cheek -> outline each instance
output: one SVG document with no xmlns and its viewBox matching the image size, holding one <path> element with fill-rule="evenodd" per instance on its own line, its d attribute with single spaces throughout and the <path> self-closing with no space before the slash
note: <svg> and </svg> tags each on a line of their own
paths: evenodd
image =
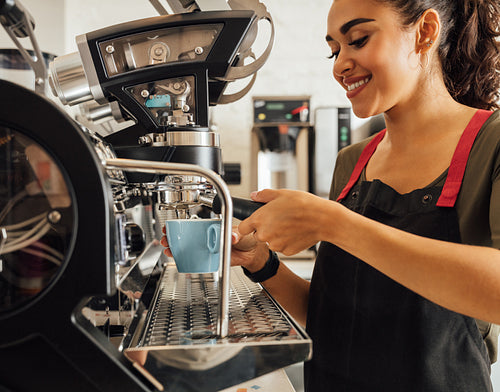
<svg viewBox="0 0 500 392">
<path fill-rule="evenodd" d="M 375 80 L 380 87 L 389 88 L 395 88 L 400 89 L 406 82 L 410 82 L 419 70 L 418 61 L 415 60 L 416 56 L 405 48 L 392 47 L 382 51 L 372 52 L 370 56 L 365 59 L 365 63 L 371 72 Z"/>
</svg>

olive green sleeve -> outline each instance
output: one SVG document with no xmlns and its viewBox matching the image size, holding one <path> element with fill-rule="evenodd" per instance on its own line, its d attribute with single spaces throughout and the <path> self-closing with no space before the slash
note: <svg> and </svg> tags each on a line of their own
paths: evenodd
<svg viewBox="0 0 500 392">
<path fill-rule="evenodd" d="M 492 186 L 490 202 L 489 216 L 491 235 L 492 242 L 492 246 L 500 250 L 500 150 L 499 152 L 500 146 L 498 146 L 496 157 L 495 164 L 492 177 Z M 498 132 L 500 135 L 500 124 L 498 128 Z"/>
</svg>

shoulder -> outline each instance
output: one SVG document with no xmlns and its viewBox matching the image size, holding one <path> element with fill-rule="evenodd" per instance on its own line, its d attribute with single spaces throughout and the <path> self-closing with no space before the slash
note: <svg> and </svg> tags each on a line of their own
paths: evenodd
<svg viewBox="0 0 500 392">
<path fill-rule="evenodd" d="M 500 110 L 495 110 L 484 124 L 481 130 L 484 134 L 485 130 L 490 133 L 493 132 L 493 133 L 497 132 L 497 137 L 500 130 Z"/>
<path fill-rule="evenodd" d="M 374 135 L 357 143 L 347 146 L 338 152 L 333 178 L 332 186 L 330 194 L 330 198 L 335 200 L 347 183 L 356 164 L 364 149 L 367 145 L 375 136 Z"/>
<path fill-rule="evenodd" d="M 493 112 L 483 125 L 478 136 L 481 137 L 491 139 L 498 139 L 500 136 L 500 110 L 496 110 L 498 111 Z"/>
<path fill-rule="evenodd" d="M 483 125 L 477 136 L 472 149 L 470 158 L 474 161 L 478 158 L 484 165 L 486 159 L 500 164 L 500 110 L 496 110 Z"/>
<path fill-rule="evenodd" d="M 350 173 L 354 168 L 362 153 L 365 148 L 376 135 L 375 134 L 357 143 L 348 146 L 339 151 L 337 158 L 337 163 L 336 168 L 337 170 L 337 165 L 346 170 Z"/>
</svg>

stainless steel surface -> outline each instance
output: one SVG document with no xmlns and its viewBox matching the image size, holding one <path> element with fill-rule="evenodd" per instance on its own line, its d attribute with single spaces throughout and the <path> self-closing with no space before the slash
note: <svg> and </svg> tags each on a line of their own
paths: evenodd
<svg viewBox="0 0 500 392">
<path fill-rule="evenodd" d="M 221 383 L 220 389 L 228 387 L 310 358 L 311 354 L 311 341 L 260 285 L 252 282 L 245 277 L 240 267 L 231 267 L 231 281 L 228 336 L 218 336 L 216 328 L 219 303 L 217 294 L 219 286 L 216 274 L 179 274 L 174 265 L 168 265 L 163 274 L 148 311 L 138 312 L 129 330 L 124 351 L 126 357 L 159 385 L 167 387 L 176 379 L 197 380 L 209 375 Z M 213 386 L 200 384 L 199 391 L 216 391 Z M 238 375 L 238 369 L 250 370 Z"/>
<path fill-rule="evenodd" d="M 219 134 L 212 132 L 208 132 L 188 131 L 184 132 L 178 131 L 171 131 L 163 133 L 148 134 L 153 146 L 197 146 L 220 147 L 220 138 Z"/>
<path fill-rule="evenodd" d="M 207 194 L 214 193 L 212 185 L 207 182 L 205 178 L 193 176 L 169 176 L 165 176 L 163 183 L 153 184 L 149 184 L 145 187 L 151 190 L 155 196 L 159 210 L 174 210 L 180 214 L 195 212 L 189 209 L 201 205 L 200 196 Z"/>
<path fill-rule="evenodd" d="M 238 0 L 229 0 L 228 3 L 232 10 L 246 10 L 250 9 L 254 11 L 257 17 L 253 24 L 247 33 L 240 48 L 240 60 L 236 66 L 230 67 L 223 80 L 232 81 L 242 79 L 254 74 L 264 65 L 271 52 L 274 42 L 275 32 L 273 20 L 265 5 L 258 0 L 248 0 L 244 1 Z M 250 57 L 254 57 L 254 55 L 251 47 L 256 36 L 258 27 L 258 22 L 261 20 L 265 20 L 269 22 L 270 26 L 270 37 L 267 46 L 258 59 L 246 65 L 244 63 L 245 58 Z"/>
<path fill-rule="evenodd" d="M 86 34 L 76 36 L 75 40 L 78 48 L 88 84 L 90 88 L 91 94 L 96 101 L 101 104 L 104 104 L 108 102 L 104 97 L 104 93 L 101 87 L 95 66 L 94 66 L 91 53 Z"/>
<path fill-rule="evenodd" d="M 158 290 L 155 304 L 151 308 L 148 324 L 138 345 L 142 347 L 151 346 L 170 346 L 192 344 L 211 344 L 220 339 L 217 335 L 216 327 L 219 302 L 218 297 L 218 279 L 212 274 L 180 274 L 176 272 L 175 267 L 169 267 L 166 271 Z M 277 340 L 281 341 L 290 340 L 301 340 L 300 336 L 287 319 L 283 312 L 277 307 L 260 285 L 254 283 L 247 279 L 240 268 L 236 267 L 231 269 L 231 286 L 229 304 L 229 324 L 228 335 L 223 339 L 225 343 L 253 342 Z"/>
<path fill-rule="evenodd" d="M 223 218 L 223 224 L 221 228 L 221 240 L 222 268 L 220 268 L 220 274 L 222 283 L 220 287 L 219 296 L 220 305 L 219 310 L 219 316 L 217 320 L 217 332 L 219 336 L 224 337 L 228 334 L 229 291 L 231 256 L 231 236 L 233 211 L 232 202 L 228 187 L 219 175 L 211 170 L 195 165 L 185 164 L 156 162 L 150 161 L 123 159 L 105 159 L 102 164 L 109 169 L 121 169 L 125 171 L 160 174 L 167 174 L 171 175 L 176 174 L 182 175 L 187 174 L 197 174 L 203 176 L 212 183 L 221 199 L 222 205 L 221 211 Z"/>
<path fill-rule="evenodd" d="M 49 65 L 49 81 L 53 94 L 59 98 L 64 105 L 76 105 L 93 99 L 89 85 L 87 81 L 80 55 L 77 51 L 66 55 L 57 57 Z"/>
</svg>

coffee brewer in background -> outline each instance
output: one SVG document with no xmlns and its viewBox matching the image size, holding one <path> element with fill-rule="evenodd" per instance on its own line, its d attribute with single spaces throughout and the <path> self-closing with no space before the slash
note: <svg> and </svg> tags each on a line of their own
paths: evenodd
<svg viewBox="0 0 500 392">
<path fill-rule="evenodd" d="M 316 139 L 315 146 L 314 167 L 315 189 L 315 194 L 328 199 L 332 177 L 337 155 L 340 150 L 354 142 L 352 133 L 351 116 L 352 109 L 348 107 L 341 107 L 325 106 L 316 108 L 315 113 L 315 123 L 314 121 Z"/>
<path fill-rule="evenodd" d="M 314 129 L 310 121 L 310 96 L 271 97 L 253 97 L 254 123 L 252 131 L 251 154 L 251 184 L 252 190 L 273 189 L 288 189 L 305 191 L 314 193 L 315 184 L 314 177 Z M 310 278 L 312 270 L 312 262 L 315 258 L 316 252 L 314 247 L 292 256 L 279 255 L 283 261 L 291 259 L 305 261 L 306 266 L 295 272 L 305 278 Z"/>
<path fill-rule="evenodd" d="M 253 101 L 254 115 L 254 123 L 252 131 L 252 167 L 251 188 L 260 190 L 265 188 L 278 189 L 291 189 L 311 192 L 322 197 L 328 197 L 334 167 L 338 151 L 349 145 L 353 142 L 351 119 L 352 110 L 348 107 L 321 106 L 315 109 L 313 126 L 310 115 L 310 97 L 306 96 L 296 97 L 254 97 Z"/>
<path fill-rule="evenodd" d="M 254 123 L 252 131 L 251 182 L 252 190 L 269 188 L 274 189 L 290 189 L 314 192 L 313 164 L 314 148 L 314 130 L 310 122 L 310 96 L 298 96 L 296 97 L 253 97 Z"/>
</svg>

